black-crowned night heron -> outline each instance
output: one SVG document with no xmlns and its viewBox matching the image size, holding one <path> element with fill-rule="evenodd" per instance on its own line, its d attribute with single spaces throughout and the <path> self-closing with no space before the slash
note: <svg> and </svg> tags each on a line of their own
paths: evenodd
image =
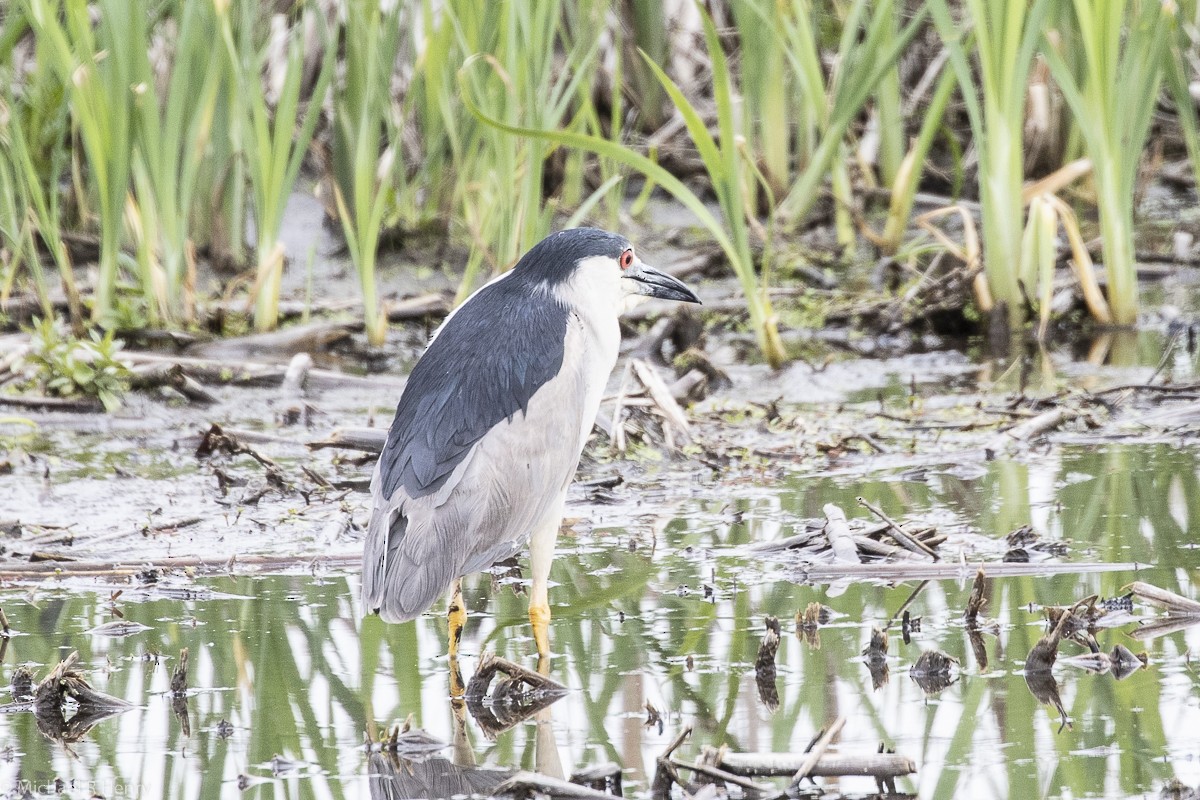
<svg viewBox="0 0 1200 800">
<path fill-rule="evenodd" d="M 372 480 L 373 507 L 364 549 L 362 607 L 392 623 L 415 619 L 453 586 L 449 617 L 451 654 L 455 654 L 465 614 L 461 598 L 461 578 L 512 556 L 530 539 L 532 582 L 529 611 L 539 655 L 548 656 L 548 579 L 568 488 L 619 352 L 619 316 L 627 296 L 635 294 L 698 303 L 696 295 L 679 281 L 642 263 L 624 236 L 582 227 L 553 234 L 532 248 L 512 270 L 481 288 L 444 321 L 409 377 Z"/>
</svg>

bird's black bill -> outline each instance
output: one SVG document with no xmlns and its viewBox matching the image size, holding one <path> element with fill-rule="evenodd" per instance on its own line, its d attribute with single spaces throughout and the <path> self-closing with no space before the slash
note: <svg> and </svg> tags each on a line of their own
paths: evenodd
<svg viewBox="0 0 1200 800">
<path fill-rule="evenodd" d="M 636 283 L 638 293 L 647 296 L 658 298 L 700 304 L 700 300 L 694 292 L 683 283 L 675 278 L 660 271 L 642 264 L 636 264 L 625 272 L 624 276 Z"/>
</svg>

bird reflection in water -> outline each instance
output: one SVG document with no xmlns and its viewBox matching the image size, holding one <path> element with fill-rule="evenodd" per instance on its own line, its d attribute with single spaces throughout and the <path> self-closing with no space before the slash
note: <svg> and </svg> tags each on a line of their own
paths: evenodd
<svg viewBox="0 0 1200 800">
<path fill-rule="evenodd" d="M 405 798 L 448 798 L 456 796 L 495 794 L 498 786 L 516 774 L 515 770 L 479 766 L 467 736 L 469 717 L 489 740 L 531 718 L 535 724 L 535 769 L 541 776 L 562 781 L 564 773 L 553 729 L 552 704 L 566 694 L 566 687 L 547 676 L 548 660 L 543 659 L 536 673 L 504 659 L 485 653 L 470 681 L 465 685 L 456 659 L 452 659 L 450 680 L 453 729 L 450 758 L 441 754 L 448 746 L 419 730 L 402 730 L 374 746 L 368 760 L 370 796 L 377 800 Z"/>
</svg>

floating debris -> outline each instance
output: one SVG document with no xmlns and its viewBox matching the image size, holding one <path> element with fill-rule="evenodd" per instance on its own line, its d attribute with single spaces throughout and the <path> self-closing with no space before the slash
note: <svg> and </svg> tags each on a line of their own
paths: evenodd
<svg viewBox="0 0 1200 800">
<path fill-rule="evenodd" d="M 976 575 L 964 614 L 964 620 L 973 655 L 980 671 L 984 672 L 988 669 L 989 663 L 986 646 L 982 634 L 984 629 L 994 632 L 997 625 L 994 619 L 980 619 L 980 614 L 987 604 L 986 596 L 990 588 L 990 583 L 985 574 L 983 567 L 980 567 Z"/>
<path fill-rule="evenodd" d="M 802 612 L 798 612 L 795 616 L 795 630 L 797 638 L 815 650 L 819 650 L 822 646 L 819 631 L 820 625 L 828 623 L 832 619 L 833 611 L 827 607 L 812 601 Z"/>
<path fill-rule="evenodd" d="M 869 662 L 886 660 L 889 643 L 886 631 L 878 627 L 873 627 L 870 640 L 862 652 L 863 657 Z"/>
<path fill-rule="evenodd" d="M 422 729 L 412 727 L 413 717 L 411 713 L 403 724 L 396 726 L 377 742 L 368 742 L 368 752 L 398 754 L 407 758 L 422 756 L 437 752 L 450 746 L 450 745 Z"/>
<path fill-rule="evenodd" d="M 485 653 L 480 659 L 477 669 L 466 688 L 465 698 L 471 715 L 490 739 L 548 707 L 568 693 L 566 687 L 557 681 L 490 653 Z M 506 679 L 491 686 L 497 674 L 505 675 Z"/>
<path fill-rule="evenodd" d="M 647 716 L 643 726 L 647 728 L 657 728 L 659 735 L 663 734 L 664 726 L 664 721 L 660 712 L 648 700 L 644 706 Z"/>
<path fill-rule="evenodd" d="M 918 684 L 927 695 L 934 695 L 942 691 L 953 683 L 955 679 L 954 674 L 959 665 L 959 660 L 939 650 L 934 649 L 922 652 L 910 669 L 909 675 L 912 680 Z"/>
<path fill-rule="evenodd" d="M 776 617 L 768 615 L 765 619 L 766 632 L 761 643 L 755 663 L 756 683 L 760 700 L 769 712 L 773 713 L 779 707 L 779 695 L 776 681 L 777 673 L 775 661 L 776 655 L 781 639 L 781 625 Z"/>
<path fill-rule="evenodd" d="M 976 574 L 971 594 L 968 599 L 964 615 L 964 621 L 968 627 L 977 627 L 979 623 L 979 615 L 987 603 L 986 595 L 989 585 L 983 567 L 980 567 Z"/>
<path fill-rule="evenodd" d="M 926 556 L 935 561 L 939 561 L 940 557 L 933 548 L 914 534 L 907 531 L 898 523 L 892 519 L 881 509 L 862 497 L 855 498 L 859 505 L 867 509 L 880 518 L 887 526 L 887 533 L 905 549 L 917 554 Z"/>
<path fill-rule="evenodd" d="M 886 631 L 878 627 L 873 627 L 870 639 L 862 654 L 871 676 L 873 689 L 877 690 L 888 683 L 890 675 L 890 668 L 887 661 L 887 654 L 889 643 Z"/>
<path fill-rule="evenodd" d="M 548 796 L 570 800 L 612 800 L 613 795 L 586 786 L 580 785 L 539 773 L 524 771 L 518 771 L 492 789 L 491 795 L 514 795 L 519 797 L 536 796 Z M 428 795 L 438 797 L 449 797 L 449 795 L 438 795 Z M 415 797 L 424 795 L 400 795 Z"/>
<path fill-rule="evenodd" d="M 1025 525 L 1008 534 L 1005 540 L 1009 548 L 1003 556 L 1003 561 L 1011 563 L 1025 563 L 1046 558 L 1067 556 L 1068 550 L 1067 545 L 1060 541 L 1045 540 L 1029 525 Z"/>
<path fill-rule="evenodd" d="M 87 635 L 117 638 L 131 636 L 151 629 L 151 627 L 137 622 L 122 619 L 105 623 L 87 631 Z"/>
<path fill-rule="evenodd" d="M 185 737 L 190 737 L 191 732 L 190 713 L 187 703 L 189 648 L 182 648 L 179 654 L 178 662 L 171 678 L 172 712 L 180 722 L 182 732 Z"/>
<path fill-rule="evenodd" d="M 905 564 L 927 563 L 932 558 L 936 561 L 936 548 L 947 539 L 932 526 L 905 528 L 889 518 L 883 524 L 861 519 L 847 519 L 845 512 L 834 503 L 824 505 L 825 520 L 807 520 L 801 525 L 803 532 L 779 540 L 751 545 L 747 549 L 755 554 L 795 553 L 807 560 L 832 562 L 834 567 L 853 572 L 859 564 L 867 564 L 883 560 Z M 867 502 L 866 506 L 887 518 L 877 507 Z"/>
<path fill-rule="evenodd" d="M 828 748 L 844 727 L 847 718 L 839 716 L 829 727 L 817 733 L 803 753 L 733 753 L 726 747 L 705 746 L 694 762 L 689 763 L 678 758 L 674 754 L 690 734 L 691 728 L 684 728 L 657 759 L 657 767 L 652 785 L 652 797 L 661 800 L 670 798 L 672 786 L 678 785 L 692 797 L 705 786 L 737 787 L 745 792 L 775 800 L 796 796 L 802 781 L 823 777 L 872 776 L 883 787 L 894 788 L 894 779 L 914 774 L 917 768 L 911 759 L 880 748 L 879 752 L 866 754 L 828 753 Z M 763 777 L 788 777 L 787 786 L 764 784 L 752 779 Z M 681 769 L 698 775 L 698 784 L 682 778 Z"/>
<path fill-rule="evenodd" d="M 854 563 L 862 563 L 857 546 L 851 534 L 849 525 L 844 511 L 833 503 L 825 505 L 823 509 L 827 520 L 825 531 L 835 562 Z"/>
<path fill-rule="evenodd" d="M 1053 629 L 1038 640 L 1027 657 L 1024 672 L 1027 685 L 1036 699 L 1045 704 L 1053 705 L 1059 711 L 1061 723 L 1058 732 L 1072 726 L 1059 693 L 1057 682 L 1050 671 L 1058 657 L 1058 647 L 1064 636 L 1064 632 L 1076 617 L 1075 607 L 1087 607 L 1088 601 L 1082 601 L 1067 612 L 1061 612 Z"/>
<path fill-rule="evenodd" d="M 171 680 L 171 691 L 176 694 L 181 694 L 186 693 L 188 686 L 189 648 L 182 648 L 179 654 L 177 666 L 173 672 Z"/>
<path fill-rule="evenodd" d="M 80 741 L 96 724 L 113 716 L 118 715 L 134 707 L 131 703 L 93 689 L 78 668 L 78 652 L 73 652 L 56 666 L 33 690 L 32 706 L 39 730 L 49 738 L 65 743 Z"/>
<path fill-rule="evenodd" d="M 25 666 L 21 666 L 14 670 L 11 679 L 11 691 L 14 701 L 19 702 L 27 702 L 32 700 L 34 696 L 34 674 L 32 670 Z"/>
<path fill-rule="evenodd" d="M 1123 680 L 1139 670 L 1149 666 L 1149 658 L 1146 652 L 1135 654 L 1123 645 L 1118 643 L 1114 647 L 1110 654 L 1111 668 L 1113 676 L 1118 680 Z"/>
<path fill-rule="evenodd" d="M 570 783 L 579 785 L 617 797 L 623 797 L 623 770 L 619 764 L 612 762 L 605 762 L 578 770 L 571 775 L 569 779 Z"/>
<path fill-rule="evenodd" d="M 1076 607 L 1086 607 L 1089 601 L 1085 600 L 1067 609 L 1059 609 L 1050 631 L 1039 639 L 1032 648 L 1026 660 L 1025 672 L 1047 672 L 1052 668 L 1057 658 L 1059 645 L 1062 639 L 1067 637 L 1069 633 L 1080 631 L 1081 619 L 1076 613 Z M 1047 611 L 1048 617 L 1053 613 L 1048 607 Z"/>
</svg>

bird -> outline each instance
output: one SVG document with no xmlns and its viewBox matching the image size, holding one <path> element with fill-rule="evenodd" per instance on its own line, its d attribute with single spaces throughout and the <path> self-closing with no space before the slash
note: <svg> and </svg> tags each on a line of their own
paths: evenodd
<svg viewBox="0 0 1200 800">
<path fill-rule="evenodd" d="M 448 315 L 436 331 L 405 384 L 371 481 L 372 507 L 364 543 L 361 590 L 362 609 L 394 624 L 417 618 L 449 592 L 449 655 L 456 656 L 466 615 L 460 579 L 520 553 L 528 540 L 532 578 L 529 614 L 539 657 L 550 658 L 548 580 L 567 492 L 618 357 L 620 341 L 619 316 L 630 296 L 639 295 L 699 304 L 697 295 L 679 280 L 644 263 L 626 237 L 595 228 L 573 228 L 552 233 L 526 252 L 513 268 L 484 285 Z"/>
</svg>

